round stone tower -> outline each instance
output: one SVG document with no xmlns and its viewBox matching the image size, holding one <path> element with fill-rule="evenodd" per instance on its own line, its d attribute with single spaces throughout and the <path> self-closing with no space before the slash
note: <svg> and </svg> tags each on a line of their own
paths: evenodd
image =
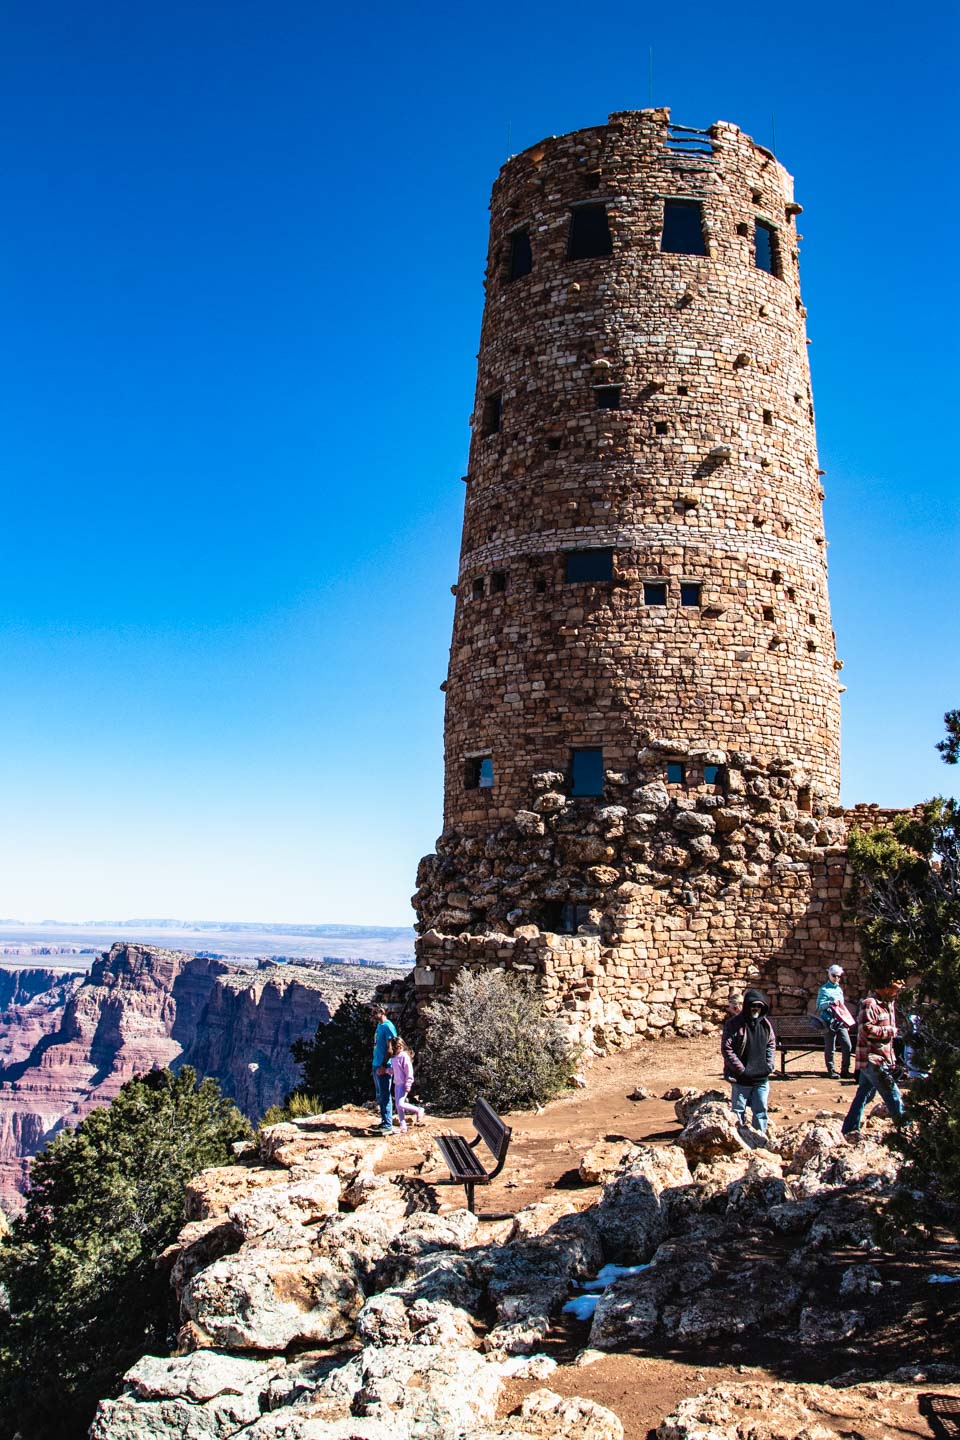
<svg viewBox="0 0 960 1440">
<path fill-rule="evenodd" d="M 668 110 L 615 113 L 606 125 L 544 141 L 506 162 L 494 186 L 486 292 L 446 706 L 445 830 L 437 854 L 423 863 L 417 900 L 422 931 L 450 935 L 595 935 L 599 969 L 624 947 L 624 885 L 652 893 L 630 897 L 633 922 L 663 908 L 665 892 L 687 910 L 724 901 L 733 931 L 749 929 L 741 900 L 777 864 L 810 865 L 809 849 L 834 843 L 839 781 L 839 686 L 827 590 L 826 549 L 798 260 L 793 180 L 770 152 L 727 123 L 700 132 L 671 124 Z M 421 954 L 420 980 L 432 970 Z"/>
</svg>

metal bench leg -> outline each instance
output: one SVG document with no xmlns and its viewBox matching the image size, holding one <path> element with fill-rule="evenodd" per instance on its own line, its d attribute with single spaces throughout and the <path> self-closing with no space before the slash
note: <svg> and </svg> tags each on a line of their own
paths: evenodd
<svg viewBox="0 0 960 1440">
<path fill-rule="evenodd" d="M 474 1184 L 471 1182 L 465 1182 L 465 1186 L 467 1201 L 467 1208 L 471 1213 L 475 1213 L 474 1196 Z"/>
</svg>

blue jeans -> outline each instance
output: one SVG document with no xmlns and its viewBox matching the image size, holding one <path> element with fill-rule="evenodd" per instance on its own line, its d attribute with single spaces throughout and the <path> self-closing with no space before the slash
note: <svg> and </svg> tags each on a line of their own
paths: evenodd
<svg viewBox="0 0 960 1440">
<path fill-rule="evenodd" d="M 392 1129 L 393 1113 L 391 1075 L 388 1069 L 383 1075 L 378 1075 L 374 1068 L 374 1085 L 380 1112 L 382 1128 Z"/>
<path fill-rule="evenodd" d="M 748 1104 L 753 1116 L 753 1128 L 762 1134 L 766 1133 L 768 1121 L 767 1106 L 769 1091 L 769 1079 L 757 1084 L 744 1084 L 732 1082 L 732 1094 L 731 1099 L 732 1107 L 738 1123 L 743 1123 Z"/>
<path fill-rule="evenodd" d="M 859 1131 L 864 1111 L 871 1100 L 879 1092 L 897 1127 L 901 1124 L 904 1114 L 903 1100 L 897 1085 L 890 1072 L 868 1063 L 860 1070 L 858 1088 L 842 1127 L 843 1134 Z"/>
</svg>

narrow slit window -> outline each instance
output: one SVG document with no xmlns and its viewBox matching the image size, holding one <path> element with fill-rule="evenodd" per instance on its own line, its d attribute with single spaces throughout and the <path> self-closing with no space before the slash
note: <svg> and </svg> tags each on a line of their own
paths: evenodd
<svg viewBox="0 0 960 1440">
<path fill-rule="evenodd" d="M 612 243 L 606 206 L 602 204 L 584 204 L 572 209 L 567 254 L 567 260 L 603 257 L 612 254 Z"/>
<path fill-rule="evenodd" d="M 698 582 L 682 582 L 680 588 L 680 598 L 681 606 L 700 608 L 702 601 L 702 585 Z"/>
<path fill-rule="evenodd" d="M 775 229 L 771 226 L 758 220 L 755 225 L 755 266 L 781 279 L 778 242 Z"/>
<path fill-rule="evenodd" d="M 657 421 L 654 426 L 655 434 L 660 435 L 667 435 L 669 432 L 669 426 L 668 422 L 662 421 Z"/>
<path fill-rule="evenodd" d="M 643 587 L 644 593 L 644 605 L 649 606 L 667 606 L 667 582 L 645 582 Z"/>
<path fill-rule="evenodd" d="M 707 785 L 717 785 L 720 771 L 720 766 L 715 764 L 706 764 L 704 767 L 704 783 Z"/>
<path fill-rule="evenodd" d="M 798 809 L 802 812 L 809 813 L 812 808 L 812 796 L 811 789 L 807 787 L 801 787 L 798 791 L 797 801 Z"/>
<path fill-rule="evenodd" d="M 485 594 L 485 583 L 483 577 L 476 577 L 472 583 L 472 599 L 479 599 L 483 598 Z"/>
<path fill-rule="evenodd" d="M 681 786 L 686 784 L 686 765 L 682 762 L 675 761 L 667 763 L 667 783 Z"/>
<path fill-rule="evenodd" d="M 602 796 L 604 783 L 603 751 L 598 747 L 588 749 L 575 749 L 571 751 L 569 778 L 569 795 L 574 796 Z"/>
<path fill-rule="evenodd" d="M 601 386 L 594 389 L 595 403 L 597 409 L 619 409 L 621 404 L 621 386 Z"/>
<path fill-rule="evenodd" d="M 605 548 L 569 551 L 565 554 L 565 579 L 567 583 L 582 583 L 610 581 L 613 577 L 613 550 Z"/>
<path fill-rule="evenodd" d="M 763 609 L 763 619 L 766 621 L 773 621 L 775 618 L 775 612 L 773 607 L 769 606 L 765 606 Z"/>
<path fill-rule="evenodd" d="M 665 200 L 664 205 L 664 217 L 661 244 L 661 252 L 706 256 L 707 250 L 702 228 L 702 205 L 697 201 Z"/>
<path fill-rule="evenodd" d="M 542 577 L 538 577 L 535 581 L 534 588 L 536 593 L 541 594 L 546 593 L 547 585 L 546 579 Z"/>
<path fill-rule="evenodd" d="M 507 587 L 507 573 L 504 571 L 493 571 L 490 576 L 490 594 L 499 594 L 504 593 Z"/>
<path fill-rule="evenodd" d="M 502 416 L 502 394 L 498 392 L 486 397 L 484 403 L 482 421 L 482 437 L 489 437 L 499 432 L 501 428 Z"/>
<path fill-rule="evenodd" d="M 533 269 L 533 261 L 531 244 L 529 234 L 526 230 L 519 230 L 510 235 L 507 280 L 512 281 L 531 273 Z"/>
<path fill-rule="evenodd" d="M 466 789 L 492 789 L 494 781 L 494 772 L 492 756 L 487 754 L 478 756 L 469 757 L 465 764 L 464 784 Z"/>
<path fill-rule="evenodd" d="M 774 418 L 772 410 L 763 410 L 763 421 L 764 425 L 771 426 Z"/>
</svg>

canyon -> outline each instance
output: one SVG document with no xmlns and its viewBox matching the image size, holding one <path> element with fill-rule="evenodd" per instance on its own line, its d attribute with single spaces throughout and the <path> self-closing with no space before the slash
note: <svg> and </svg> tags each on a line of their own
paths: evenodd
<svg viewBox="0 0 960 1440">
<path fill-rule="evenodd" d="M 159 1067 L 190 1065 L 201 1075 L 211 1075 L 249 1118 L 256 1120 L 270 1105 L 281 1102 L 300 1077 L 290 1049 L 295 1040 L 313 1035 L 319 1024 L 327 1022 L 348 988 L 367 996 L 378 982 L 396 978 L 400 972 L 382 967 L 343 965 L 268 965 L 255 969 L 157 947 L 120 942 L 94 961 L 87 973 L 35 967 L 0 970 L 0 1203 L 9 1212 L 21 1206 L 31 1159 L 66 1125 L 75 1125 L 95 1106 L 109 1103 L 131 1076 Z"/>
</svg>

